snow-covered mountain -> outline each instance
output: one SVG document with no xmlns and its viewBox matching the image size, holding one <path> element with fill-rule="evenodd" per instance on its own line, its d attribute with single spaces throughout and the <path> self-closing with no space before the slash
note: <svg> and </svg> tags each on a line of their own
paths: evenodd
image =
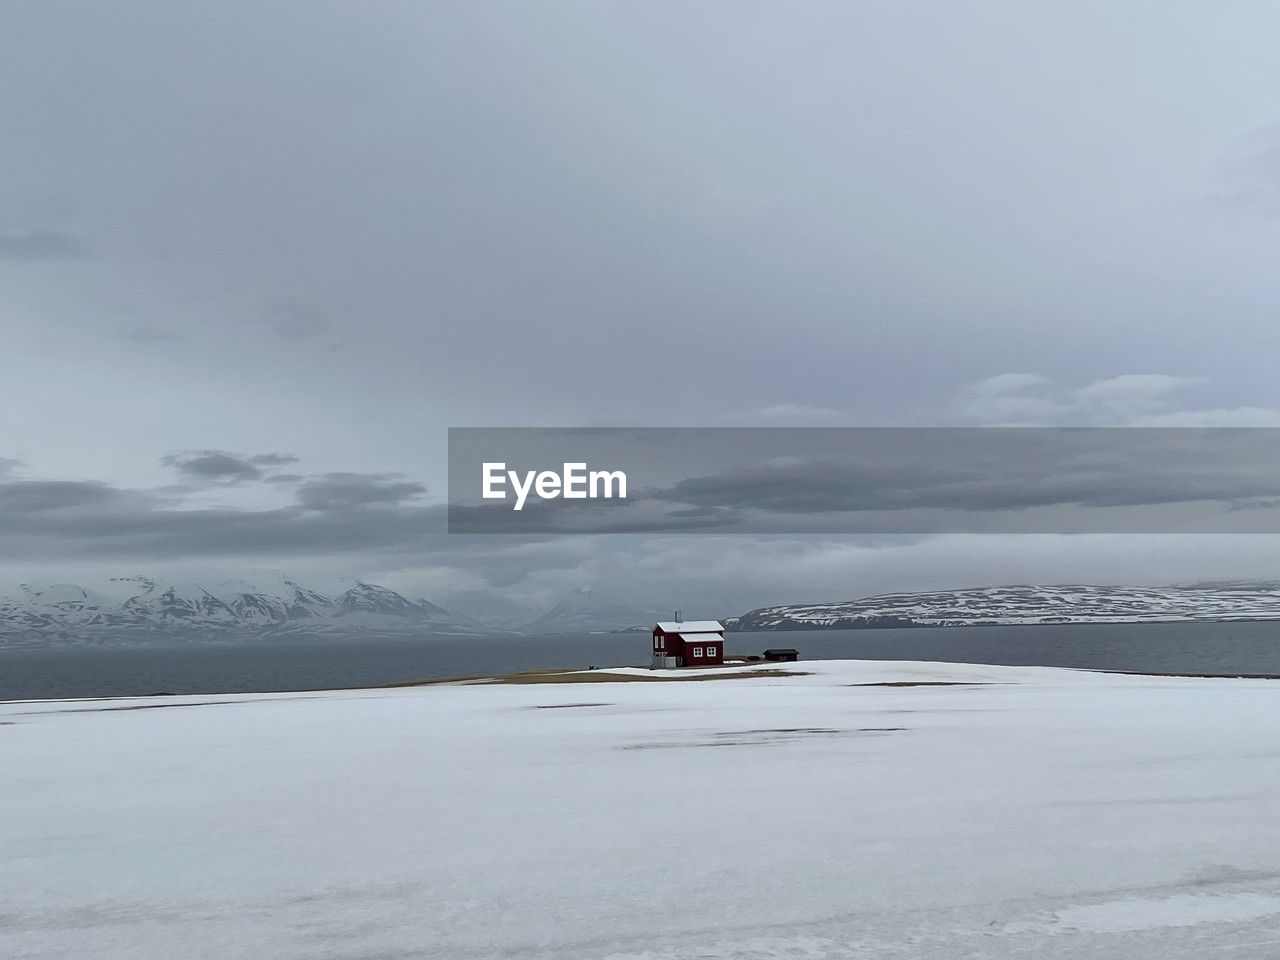
<svg viewBox="0 0 1280 960">
<path fill-rule="evenodd" d="M 920 593 L 888 594 L 850 601 L 764 607 L 753 610 L 725 624 L 731 630 L 772 630 L 1061 623 L 1160 622 L 1280 619 L 1280 581 L 1198 583 L 1161 587 L 1092 586 L 1084 585 L 1032 586 L 1017 585 Z"/>
<path fill-rule="evenodd" d="M 449 610 L 464 615 L 493 628 L 506 631 L 519 631 L 528 623 L 541 617 L 546 611 L 545 606 L 526 601 L 517 600 L 491 589 L 468 589 L 455 591 L 446 594 L 442 601 Z"/>
<path fill-rule="evenodd" d="M 578 588 L 537 617 L 521 625 L 520 631 L 527 634 L 594 632 L 616 632 L 624 630 L 630 625 L 641 621 L 651 624 L 654 616 L 653 611 L 646 608 L 621 604 L 596 597 L 590 588 Z"/>
<path fill-rule="evenodd" d="M 0 595 L 0 644 L 32 644 L 58 641 L 84 643 L 123 641 L 201 639 L 252 639 L 260 637 L 365 637 L 444 634 L 475 635 L 493 632 L 466 616 L 454 614 L 424 599 L 411 600 L 383 586 L 360 582 L 333 597 L 283 578 L 267 587 L 240 582 L 189 584 L 162 582 L 147 576 L 115 578 L 95 588 L 65 584 L 47 585 L 23 584 Z"/>
<path fill-rule="evenodd" d="M 451 611 L 464 614 L 494 629 L 528 635 L 564 633 L 611 633 L 629 630 L 633 624 L 643 623 L 642 630 L 647 631 L 662 611 L 597 595 L 590 587 L 577 587 L 546 604 L 515 600 L 491 590 L 467 590 L 448 594 L 444 600 Z"/>
</svg>

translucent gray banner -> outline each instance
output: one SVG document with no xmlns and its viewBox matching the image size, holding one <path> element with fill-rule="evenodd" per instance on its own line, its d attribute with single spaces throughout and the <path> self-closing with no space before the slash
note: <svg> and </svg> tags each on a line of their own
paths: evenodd
<svg viewBox="0 0 1280 960">
<path fill-rule="evenodd" d="M 449 529 L 450 533 L 567 534 L 639 532 L 707 533 L 1280 533 L 1280 429 L 1140 428 L 454 428 L 449 431 Z"/>
</svg>

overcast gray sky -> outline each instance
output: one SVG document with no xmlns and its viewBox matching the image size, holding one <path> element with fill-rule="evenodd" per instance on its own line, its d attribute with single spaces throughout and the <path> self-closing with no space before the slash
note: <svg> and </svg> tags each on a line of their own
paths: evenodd
<svg viewBox="0 0 1280 960">
<path fill-rule="evenodd" d="M 1151 579 L 1280 573 L 1271 538 L 951 538 L 902 541 L 610 538 L 582 541 L 461 542 L 438 535 L 447 426 L 1046 423 L 1279 425 L 1280 81 L 1280 9 L 1269 3 L 622 3 L 64 2 L 0 4 L 0 459 L 0 576 L 74 578 L 88 572 L 276 568 L 322 577 L 357 575 L 436 596 L 489 587 L 540 599 L 580 584 L 656 602 L 686 585 L 685 607 L 857 595 L 875 590 L 1007 580 Z"/>
</svg>

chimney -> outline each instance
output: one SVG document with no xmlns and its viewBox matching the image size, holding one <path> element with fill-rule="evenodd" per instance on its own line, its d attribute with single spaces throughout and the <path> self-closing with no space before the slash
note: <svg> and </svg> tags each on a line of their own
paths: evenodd
<svg viewBox="0 0 1280 960">
<path fill-rule="evenodd" d="M 676 610 L 674 613 L 674 619 L 676 623 L 682 623 L 683 621 L 682 611 Z"/>
</svg>

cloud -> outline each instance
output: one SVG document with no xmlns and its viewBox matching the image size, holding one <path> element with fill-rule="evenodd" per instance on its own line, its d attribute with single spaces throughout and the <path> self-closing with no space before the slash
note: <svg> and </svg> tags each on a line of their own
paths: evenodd
<svg viewBox="0 0 1280 960">
<path fill-rule="evenodd" d="M 828 407 L 816 406 L 790 402 L 783 402 L 766 407 L 760 411 L 760 415 L 766 418 L 776 420 L 827 420 L 840 416 L 839 411 Z"/>
<path fill-rule="evenodd" d="M 1121 415 L 1132 415 L 1154 407 L 1167 406 L 1169 394 L 1185 387 L 1204 382 L 1204 377 L 1180 377 L 1161 374 L 1126 374 L 1106 379 L 1095 381 L 1076 391 L 1075 398 L 1076 406 L 1082 409 L 1092 408 L 1109 410 Z"/>
<path fill-rule="evenodd" d="M 1178 411 L 1156 414 L 1138 418 L 1134 424 L 1138 426 L 1161 427 L 1177 427 L 1264 428 L 1280 428 L 1280 409 L 1248 406 L 1244 407 Z"/>
<path fill-rule="evenodd" d="M 443 507 L 422 506 L 412 502 L 424 491 L 421 485 L 384 475 L 334 474 L 305 481 L 294 504 L 266 509 L 196 508 L 184 499 L 181 492 L 124 488 L 97 481 L 19 480 L 0 476 L 0 556 L 67 559 L 147 557 L 161 559 L 272 554 L 289 555 L 340 555 L 357 551 L 374 552 L 420 551 L 445 531 Z M 186 463 L 203 476 L 224 479 L 242 475 L 244 460 L 198 455 Z M 278 454 L 264 454 L 262 460 L 290 459 Z"/>
<path fill-rule="evenodd" d="M 968 445 L 969 451 L 939 449 L 936 459 L 918 456 L 919 448 L 909 443 L 896 452 L 885 449 L 861 462 L 832 461 L 777 464 L 679 480 L 668 488 L 647 492 L 647 497 L 712 510 L 753 512 L 753 530 L 779 516 L 832 515 L 827 530 L 842 529 L 841 513 L 858 529 L 858 514 L 887 514 L 906 526 L 886 525 L 885 530 L 921 529 L 924 533 L 989 526 L 993 532 L 1018 528 L 1022 518 L 1000 519 L 1011 514 L 1045 508 L 1071 508 L 1070 513 L 1049 512 L 1038 529 L 1071 530 L 1087 510 L 1125 509 L 1105 515 L 1116 531 L 1146 529 L 1140 513 L 1128 509 L 1220 503 L 1233 510 L 1246 506 L 1274 508 L 1280 500 L 1276 458 L 1258 447 L 1204 435 L 1181 439 L 1155 430 L 1100 434 L 1088 432 L 1065 437 L 1055 430 L 1009 436 L 989 431 L 954 431 L 957 445 Z M 1175 529 L 1200 519 L 1174 514 L 1159 521 Z"/>
<path fill-rule="evenodd" d="M 13 232 L 0 234 L 0 259 L 28 261 L 40 261 L 74 259 L 88 256 L 89 250 L 84 241 L 75 234 L 53 230 L 35 230 L 24 232 Z"/>
<path fill-rule="evenodd" d="M 80 508 L 95 508 L 140 502 L 129 493 L 100 482 L 87 481 L 24 480 L 20 481 L 0 482 L 0 516 L 6 513 L 35 515 L 55 512 L 65 514 Z"/>
<path fill-rule="evenodd" d="M 1002 396 L 1012 393 L 1018 393 L 1029 389 L 1048 385 L 1050 380 L 1040 375 L 1028 373 L 1006 373 L 989 377 L 975 382 L 969 386 L 969 390 L 976 395 L 987 397 Z"/>
<path fill-rule="evenodd" d="M 521 511 L 459 491 L 448 512 L 452 531 L 468 533 L 586 533 L 730 531 L 744 533 L 993 532 L 1106 532 L 1280 530 L 1280 432 L 1103 428 L 1080 429 L 761 429 L 753 431 L 709 431 L 693 439 L 677 431 L 668 449 L 646 450 L 627 463 L 629 494 L 627 500 L 530 500 Z M 553 463 L 562 455 L 543 448 L 535 457 Z M 1247 522 L 1239 516 L 1246 507 L 1254 513 Z"/>
<path fill-rule="evenodd" d="M 1043 395 L 1051 386 L 1050 381 L 1041 375 L 1030 373 L 1006 373 L 988 377 L 966 385 L 960 392 L 958 403 L 961 414 L 968 419 L 991 425 L 1006 424 L 1032 424 L 1052 422 L 1068 410 L 1066 405 Z"/>
<path fill-rule="evenodd" d="M 318 477 L 302 480 L 297 491 L 300 504 L 309 510 L 357 509 L 367 507 L 397 506 L 423 497 L 428 491 L 423 484 L 407 480 L 398 474 L 329 473 Z"/>
<path fill-rule="evenodd" d="M 1156 425 L 1150 418 L 1172 411 L 1181 390 L 1207 382 L 1206 378 L 1150 373 L 1132 373 L 1096 380 L 1077 388 L 1061 388 L 1040 374 L 1006 373 L 977 381 L 963 388 L 958 395 L 957 407 L 963 417 L 987 425 L 1090 425 L 1107 426 L 1143 424 Z"/>
<path fill-rule="evenodd" d="M 966 418 L 987 425 L 1040 425 L 1054 422 L 1072 412 L 1072 406 L 1042 397 L 1014 395 L 991 395 L 967 398 L 960 404 L 960 412 Z"/>
<path fill-rule="evenodd" d="M 820 538 L 760 536 L 477 536 L 445 535 L 444 508 L 419 502 L 422 486 L 394 475 L 349 473 L 303 477 L 311 492 L 286 506 L 269 509 L 193 509 L 180 493 L 130 489 L 94 481 L 23 480 L 0 476 L 0 557 L 23 557 L 21 576 L 40 563 L 108 564 L 113 572 L 148 563 L 162 573 L 203 563 L 239 572 L 267 557 L 292 571 L 344 569 L 378 583 L 389 570 L 398 584 L 477 584 L 547 601 L 585 584 L 598 587 L 597 593 L 661 608 L 710 606 L 707 615 L 722 615 L 770 602 L 851 597 L 892 589 L 969 585 L 1025 579 L 1102 578 L 1114 568 L 1118 579 L 1133 581 L 1136 569 L 1153 582 L 1212 570 L 1241 571 L 1240 551 L 1267 538 L 1247 538 L 1248 545 L 1219 550 L 1212 567 L 1196 566 L 1199 548 L 1214 537 L 1188 538 L 1173 574 L 1163 545 L 1176 537 L 1156 538 L 1133 551 L 1155 563 L 1104 566 L 1122 545 L 1141 541 L 1068 538 L 1051 543 L 1080 546 L 1067 567 L 1062 564 L 1063 548 L 1030 547 L 1036 537 L 940 538 L 931 546 L 917 538 Z M 810 475 L 813 464 L 779 459 L 762 476 L 701 478 L 684 489 L 688 501 L 731 499 L 745 508 L 815 510 L 848 496 Z M 855 475 L 873 484 L 875 497 L 891 501 L 894 487 L 905 488 L 906 495 L 951 504 L 979 503 L 999 488 L 968 490 L 959 471 L 944 468 L 932 474 Z M 768 481 L 800 485 L 800 502 L 790 504 Z M 1078 493 L 1090 489 L 1085 479 L 1067 478 L 1060 490 Z"/>
<path fill-rule="evenodd" d="M 297 458 L 291 455 L 278 453 L 267 453 L 245 456 L 218 450 L 198 450 L 165 456 L 159 462 L 176 470 L 185 478 L 191 481 L 233 483 L 263 479 L 267 473 L 264 468 L 296 462 Z"/>
</svg>

